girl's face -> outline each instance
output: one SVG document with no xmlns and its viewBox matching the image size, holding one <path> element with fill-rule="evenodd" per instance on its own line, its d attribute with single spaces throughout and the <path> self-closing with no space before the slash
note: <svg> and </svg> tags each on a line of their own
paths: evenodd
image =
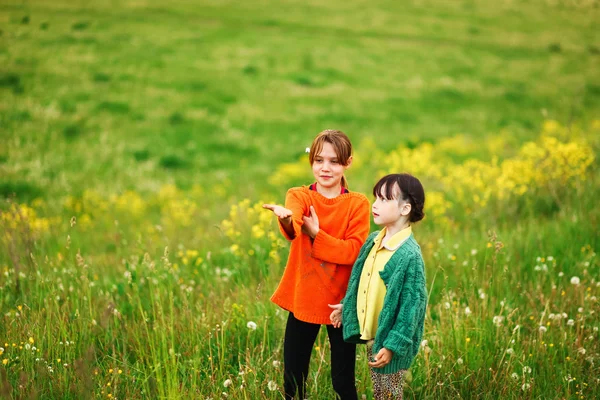
<svg viewBox="0 0 600 400">
<path fill-rule="evenodd" d="M 372 206 L 373 221 L 380 226 L 391 226 L 400 223 L 403 219 L 409 215 L 411 208 L 409 202 L 401 199 L 400 189 L 396 185 L 394 192 L 394 198 L 390 199 L 387 199 L 377 196 Z M 385 194 L 385 185 L 381 190 Z"/>
<path fill-rule="evenodd" d="M 312 166 L 313 174 L 318 184 L 324 188 L 330 189 L 341 186 L 341 180 L 345 171 L 349 166 L 352 159 L 350 158 L 347 165 L 342 165 L 331 143 L 325 142 L 320 153 L 315 156 Z"/>
</svg>

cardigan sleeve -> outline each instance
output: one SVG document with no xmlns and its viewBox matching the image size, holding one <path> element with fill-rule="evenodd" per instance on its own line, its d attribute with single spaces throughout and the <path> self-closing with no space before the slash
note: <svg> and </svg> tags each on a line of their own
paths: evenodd
<svg viewBox="0 0 600 400">
<path fill-rule="evenodd" d="M 413 344 L 413 338 L 417 329 L 420 325 L 418 320 L 424 318 L 427 300 L 425 281 L 422 262 L 419 262 L 420 257 L 411 257 L 400 295 L 400 303 L 398 313 L 391 329 L 389 333 L 383 342 L 383 346 L 393 352 L 395 357 L 398 356 L 403 357 L 410 349 Z"/>
<path fill-rule="evenodd" d="M 289 236 L 283 227 L 280 221 L 278 221 L 280 230 L 284 237 L 289 241 L 293 240 L 300 235 L 303 223 L 303 216 L 307 214 L 307 206 L 298 195 L 299 191 L 294 188 L 290 188 L 286 194 L 285 207 L 292 211 L 292 225 L 294 234 L 293 238 Z"/>
<path fill-rule="evenodd" d="M 312 253 L 313 257 L 327 262 L 344 265 L 353 265 L 359 253 L 361 247 L 364 243 L 369 233 L 370 225 L 370 206 L 368 200 L 364 198 L 351 215 L 345 237 L 341 240 L 330 235 L 321 229 L 314 238 Z"/>
</svg>

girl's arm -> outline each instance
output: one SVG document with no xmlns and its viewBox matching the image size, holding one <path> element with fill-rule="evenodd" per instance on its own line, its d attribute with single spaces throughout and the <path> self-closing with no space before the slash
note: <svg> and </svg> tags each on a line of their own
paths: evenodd
<svg viewBox="0 0 600 400">
<path fill-rule="evenodd" d="M 268 204 L 264 204 L 263 207 L 272 211 L 277 216 L 281 232 L 287 240 L 292 241 L 301 234 L 303 222 L 302 218 L 305 214 L 305 204 L 297 195 L 297 190 L 293 189 L 289 189 L 286 195 L 285 207 L 278 205 Z"/>
<path fill-rule="evenodd" d="M 418 327 L 422 325 L 425 315 L 427 300 L 425 277 L 423 270 L 424 266 L 420 257 L 412 257 L 410 261 L 405 279 L 400 295 L 400 307 L 394 323 L 389 333 L 383 342 L 383 347 L 392 351 L 397 356 L 403 356 L 410 348 L 412 344 L 412 340 Z"/>
<path fill-rule="evenodd" d="M 279 224 L 285 236 L 289 237 L 294 235 L 292 219 L 293 212 L 286 208 L 279 205 L 271 204 L 263 204 L 263 208 L 270 210 L 278 217 Z"/>
<path fill-rule="evenodd" d="M 370 205 L 366 197 L 350 218 L 349 224 L 344 239 L 339 239 L 332 236 L 320 228 L 314 237 L 312 252 L 312 257 L 331 263 L 346 265 L 353 265 L 363 244 L 369 233 L 370 225 Z"/>
</svg>

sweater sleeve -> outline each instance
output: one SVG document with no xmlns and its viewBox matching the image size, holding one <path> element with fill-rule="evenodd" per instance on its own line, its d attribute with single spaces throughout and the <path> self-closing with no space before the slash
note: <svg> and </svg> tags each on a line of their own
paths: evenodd
<svg viewBox="0 0 600 400">
<path fill-rule="evenodd" d="M 321 229 L 314 238 L 312 253 L 313 257 L 327 262 L 344 265 L 353 265 L 359 253 L 361 247 L 364 243 L 369 233 L 370 225 L 369 221 L 370 217 L 370 206 L 368 201 L 365 197 L 351 215 L 345 237 L 341 240 L 330 235 Z M 301 222 L 303 217 L 300 217 Z"/>
<path fill-rule="evenodd" d="M 307 208 L 305 204 L 302 200 L 298 195 L 298 191 L 293 188 L 288 190 L 287 195 L 286 193 L 285 207 L 292 211 L 292 225 L 294 234 L 293 238 L 289 236 L 283 227 L 279 220 L 279 227 L 281 232 L 286 239 L 290 241 L 293 240 L 300 235 L 303 223 L 303 216 L 307 214 Z"/>
<path fill-rule="evenodd" d="M 399 310 L 391 330 L 383 342 L 383 346 L 393 352 L 395 357 L 398 356 L 402 357 L 410 350 L 416 330 L 420 325 L 418 320 L 424 318 L 427 300 L 425 281 L 422 262 L 419 262 L 420 257 L 412 257 L 405 279 L 400 295 L 400 301 Z"/>
</svg>

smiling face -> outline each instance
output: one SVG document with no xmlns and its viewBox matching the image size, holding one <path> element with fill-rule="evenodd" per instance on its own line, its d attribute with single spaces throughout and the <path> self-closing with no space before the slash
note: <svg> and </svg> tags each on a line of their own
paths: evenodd
<svg viewBox="0 0 600 400">
<path fill-rule="evenodd" d="M 351 156 L 348 160 L 346 165 L 343 165 L 333 145 L 328 142 L 324 142 L 320 152 L 315 155 L 312 165 L 312 171 L 318 185 L 325 189 L 333 189 L 341 187 L 341 181 L 345 171 L 349 166 L 351 162 Z"/>
</svg>

